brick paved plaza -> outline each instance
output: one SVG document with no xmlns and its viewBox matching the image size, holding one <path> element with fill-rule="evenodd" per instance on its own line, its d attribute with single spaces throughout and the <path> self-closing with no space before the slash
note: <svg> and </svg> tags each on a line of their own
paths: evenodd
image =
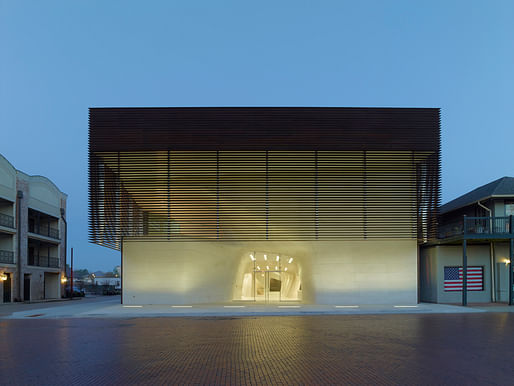
<svg viewBox="0 0 514 386">
<path fill-rule="evenodd" d="M 0 384 L 61 384 L 326 384 L 512 384 L 514 380 L 514 367 L 512 363 L 514 348 L 514 313 L 482 313 L 478 314 L 429 314 L 259 317 L 96 319 L 53 319 L 0 320 Z"/>
</svg>

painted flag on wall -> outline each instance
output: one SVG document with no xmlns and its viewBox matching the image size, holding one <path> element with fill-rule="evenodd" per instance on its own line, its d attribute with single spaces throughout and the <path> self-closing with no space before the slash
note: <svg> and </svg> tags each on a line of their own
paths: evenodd
<svg viewBox="0 0 514 386">
<path fill-rule="evenodd" d="M 462 291 L 462 281 L 463 271 L 462 267 L 444 267 L 444 291 Z M 483 266 L 468 266 L 467 275 L 467 291 L 483 291 Z"/>
</svg>

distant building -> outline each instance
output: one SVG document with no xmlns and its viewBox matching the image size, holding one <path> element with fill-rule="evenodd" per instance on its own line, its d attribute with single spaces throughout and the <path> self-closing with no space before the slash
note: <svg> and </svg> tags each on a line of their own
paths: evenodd
<svg viewBox="0 0 514 386">
<path fill-rule="evenodd" d="M 107 276 L 93 277 L 93 283 L 94 285 L 103 286 L 112 286 L 116 289 L 121 289 L 121 278 L 119 277 L 115 277 L 114 275 L 112 276 Z"/>
<path fill-rule="evenodd" d="M 61 216 L 65 215 L 67 195 L 59 190 L 48 178 L 39 175 L 30 176 L 14 168 L 4 157 L 0 155 L 0 302 L 6 303 L 14 301 L 29 301 L 60 298 L 64 290 L 65 266 L 65 226 Z"/>
<path fill-rule="evenodd" d="M 466 301 L 473 302 L 512 302 L 512 273 L 511 261 L 512 251 L 509 244 L 514 237 L 514 230 L 511 223 L 514 212 L 514 177 L 504 177 L 472 190 L 440 207 L 438 239 L 431 241 L 422 247 L 420 258 L 420 301 L 443 303 L 459 303 L 463 301 L 463 253 L 467 256 L 468 273 Z"/>
</svg>

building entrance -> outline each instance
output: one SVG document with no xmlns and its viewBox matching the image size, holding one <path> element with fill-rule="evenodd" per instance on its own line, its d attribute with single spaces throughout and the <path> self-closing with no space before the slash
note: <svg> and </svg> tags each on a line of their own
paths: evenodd
<svg viewBox="0 0 514 386">
<path fill-rule="evenodd" d="M 301 278 L 301 274 L 299 265 L 292 256 L 281 255 L 276 253 L 254 252 L 245 257 L 241 300 L 247 300 L 259 302 L 270 303 L 289 301 L 300 301 L 302 297 Z"/>
<path fill-rule="evenodd" d="M 7 277 L 5 279 L 3 282 L 3 302 L 6 303 L 10 303 L 11 301 L 11 275 L 12 274 L 8 273 L 3 274 Z"/>
<path fill-rule="evenodd" d="M 23 296 L 24 301 L 30 301 L 30 286 L 31 282 L 30 278 L 30 274 L 24 274 L 24 298 Z"/>
<path fill-rule="evenodd" d="M 256 301 L 275 302 L 281 301 L 281 286 L 282 282 L 281 277 L 281 271 L 255 271 L 255 292 L 256 290 L 255 299 Z"/>
</svg>

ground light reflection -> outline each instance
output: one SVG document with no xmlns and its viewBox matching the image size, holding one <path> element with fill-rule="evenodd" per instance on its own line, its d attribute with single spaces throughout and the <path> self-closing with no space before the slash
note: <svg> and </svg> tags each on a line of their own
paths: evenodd
<svg viewBox="0 0 514 386">
<path fill-rule="evenodd" d="M 0 378 L 15 384 L 59 385 L 64 384 L 275 384 L 485 384 L 512 384 L 513 369 L 509 361 L 514 343 L 514 335 L 501 326 L 514 324 L 514 313 L 476 313 L 472 314 L 429 314 L 253 317 L 188 317 L 109 319 L 78 319 L 0 320 Z"/>
</svg>

